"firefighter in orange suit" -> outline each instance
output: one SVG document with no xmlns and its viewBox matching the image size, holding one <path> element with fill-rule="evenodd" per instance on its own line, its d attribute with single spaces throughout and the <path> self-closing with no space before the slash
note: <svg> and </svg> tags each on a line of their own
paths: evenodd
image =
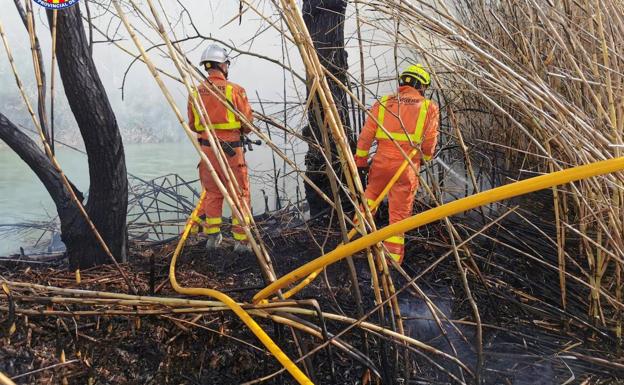
<svg viewBox="0 0 624 385">
<path fill-rule="evenodd" d="M 371 114 L 366 121 L 359 138 L 355 158 L 357 167 L 365 174 L 368 169 L 369 150 L 374 140 L 378 143 L 377 150 L 368 173 L 368 182 L 365 193 L 368 205 L 372 204 L 389 182 L 405 159 L 397 145 L 408 155 L 415 147 L 419 152 L 412 160 L 416 169 L 408 166 L 388 194 L 390 223 L 395 223 L 409 217 L 412 213 L 415 195 L 418 185 L 418 177 L 417 173 L 421 160 L 428 161 L 433 156 L 437 140 L 439 120 L 439 108 L 434 102 L 424 97 L 424 92 L 430 84 L 430 74 L 420 65 L 412 65 L 400 74 L 398 93 L 382 97 L 372 108 Z M 404 258 L 404 233 L 385 239 L 384 244 L 392 258 L 400 264 Z"/>
<path fill-rule="evenodd" d="M 208 74 L 207 78 L 196 90 L 208 116 L 205 120 L 207 126 L 202 125 L 200 117 L 201 111 L 196 110 L 189 96 L 188 113 L 191 129 L 198 133 L 198 140 L 220 179 L 225 184 L 224 172 L 219 165 L 215 153 L 208 140 L 208 130 L 212 130 L 222 147 L 240 188 L 239 199 L 250 205 L 250 196 L 248 172 L 243 149 L 242 134 L 247 134 L 250 130 L 235 114 L 229 104 L 244 116 L 249 123 L 253 120 L 252 111 L 244 89 L 240 86 L 227 80 L 230 61 L 225 50 L 217 45 L 211 45 L 203 52 L 200 64 L 204 66 Z M 218 188 L 216 183 L 204 162 L 200 162 L 199 173 L 201 183 L 206 192 L 206 197 L 199 211 L 198 216 L 193 218 L 194 223 L 191 231 L 196 233 L 201 230 L 207 237 L 206 248 L 211 249 L 218 247 L 223 238 L 221 234 L 223 196 Z M 245 252 L 250 250 L 247 237 L 238 219 L 232 217 L 232 236 L 237 241 L 234 248 L 235 252 Z M 224 105 L 208 88 L 208 83 L 215 86 L 229 103 Z"/>
</svg>

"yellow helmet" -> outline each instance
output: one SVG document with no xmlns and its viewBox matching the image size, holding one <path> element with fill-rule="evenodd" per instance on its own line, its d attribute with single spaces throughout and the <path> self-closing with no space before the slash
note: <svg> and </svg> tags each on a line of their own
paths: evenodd
<svg viewBox="0 0 624 385">
<path fill-rule="evenodd" d="M 414 80 L 426 86 L 430 85 L 431 81 L 430 75 L 424 68 L 421 64 L 417 64 L 407 67 L 401 74 L 400 79 L 402 84 L 414 85 Z"/>
</svg>

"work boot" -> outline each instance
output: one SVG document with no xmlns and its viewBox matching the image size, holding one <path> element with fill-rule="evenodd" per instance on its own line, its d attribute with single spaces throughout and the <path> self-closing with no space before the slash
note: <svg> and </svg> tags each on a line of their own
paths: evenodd
<svg viewBox="0 0 624 385">
<path fill-rule="evenodd" d="M 208 250 L 213 250 L 217 248 L 221 243 L 223 239 L 221 232 L 213 234 L 208 234 L 205 248 Z"/>
<path fill-rule="evenodd" d="M 234 252 L 239 254 L 242 255 L 249 253 L 253 253 L 251 246 L 246 242 L 236 242 L 234 247 L 233 250 Z"/>
</svg>

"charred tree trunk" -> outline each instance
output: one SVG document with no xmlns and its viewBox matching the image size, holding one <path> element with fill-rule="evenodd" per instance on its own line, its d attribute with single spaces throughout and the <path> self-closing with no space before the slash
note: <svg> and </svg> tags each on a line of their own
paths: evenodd
<svg viewBox="0 0 624 385">
<path fill-rule="evenodd" d="M 344 48 L 344 25 L 347 2 L 340 0 L 303 0 L 303 17 L 311 36 L 322 65 L 326 67 L 340 82 L 347 85 L 347 54 Z M 327 165 L 319 149 L 310 146 L 305 159 L 307 176 L 318 185 L 325 194 L 332 196 L 330 184 L 325 169 Z M 351 141 L 351 147 L 354 148 L 354 138 L 350 126 L 347 94 L 333 80 L 327 79 L 347 136 Z M 323 143 L 321 129 L 323 123 L 324 113 L 320 110 L 320 120 L 316 111 L 311 109 L 308 114 L 309 125 L 303 131 L 304 136 L 313 142 Z M 311 188 L 306 183 L 306 198 L 310 207 L 310 214 L 314 215 L 327 208 L 327 203 Z M 336 152 L 336 148 L 332 145 L 332 166 L 338 175 L 342 175 L 338 158 Z M 308 97 L 310 91 L 308 84 Z"/>
<path fill-rule="evenodd" d="M 123 262 L 126 257 L 126 241 L 127 181 L 124 152 L 118 125 L 90 53 L 78 5 L 58 12 L 57 21 L 57 52 L 58 64 L 68 102 L 76 119 L 87 150 L 90 177 L 89 198 L 85 208 L 115 258 Z M 111 262 L 99 244 L 63 182 L 59 172 L 39 146 L 7 119 L 4 115 L 0 114 L 0 138 L 27 163 L 44 185 L 55 203 L 61 224 L 62 239 L 66 246 L 71 268 L 83 268 Z M 83 195 L 72 185 L 79 199 L 83 201 Z M 46 116 L 39 116 L 44 122 Z M 47 13 L 50 20 L 53 14 Z"/>
<path fill-rule="evenodd" d="M 115 116 L 89 50 L 88 42 L 83 25 L 79 6 L 74 6 L 57 13 L 57 56 L 59 69 L 66 96 L 83 138 L 88 159 L 90 182 L 89 193 L 86 211 L 117 260 L 124 261 L 126 256 L 126 243 L 127 239 L 126 224 L 128 193 L 124 151 L 121 137 Z M 86 267 L 110 262 L 107 256 L 86 223 L 82 219 L 73 221 L 63 233 L 63 238 L 68 248 L 68 255 L 72 266 Z M 52 20 L 52 13 L 48 10 L 48 20 Z"/>
</svg>

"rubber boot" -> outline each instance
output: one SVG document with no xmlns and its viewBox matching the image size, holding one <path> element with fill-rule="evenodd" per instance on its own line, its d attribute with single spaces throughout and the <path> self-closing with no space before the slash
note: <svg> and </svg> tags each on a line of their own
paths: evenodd
<svg viewBox="0 0 624 385">
<path fill-rule="evenodd" d="M 241 255 L 249 253 L 253 253 L 252 249 L 248 242 L 236 242 L 233 251 Z"/>
<path fill-rule="evenodd" d="M 219 233 L 207 235 L 207 239 L 205 247 L 208 250 L 213 250 L 217 248 L 218 248 L 221 243 L 223 238 L 221 233 L 219 231 Z"/>
</svg>

